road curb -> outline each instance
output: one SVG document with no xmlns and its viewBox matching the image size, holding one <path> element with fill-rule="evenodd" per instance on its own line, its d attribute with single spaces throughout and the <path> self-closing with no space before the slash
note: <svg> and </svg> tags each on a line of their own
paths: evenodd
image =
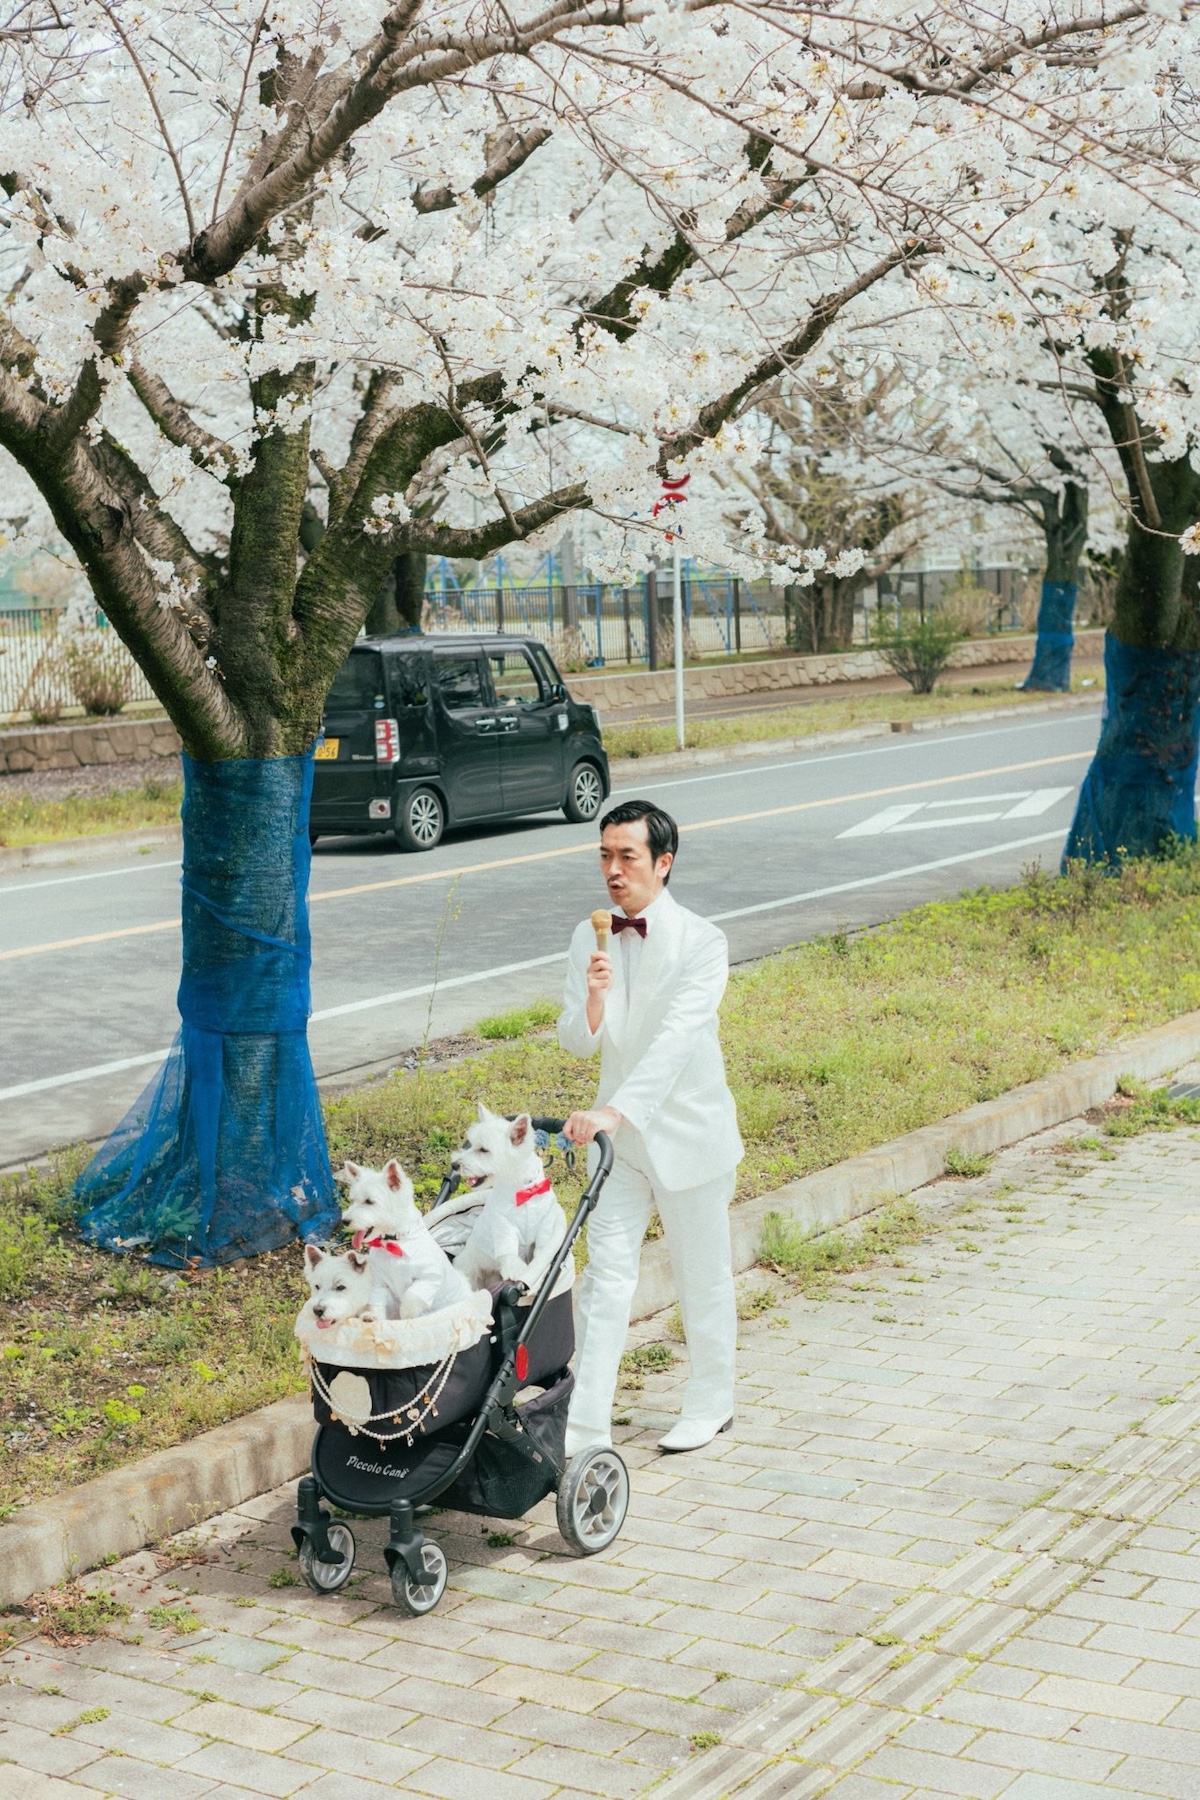
<svg viewBox="0 0 1200 1800">
<path fill-rule="evenodd" d="M 891 724 L 883 722 L 843 730 L 635 758 L 614 758 L 610 765 L 613 789 L 635 786 L 637 779 L 794 751 L 813 751 L 893 736 Z M 182 839 L 180 826 L 163 827 L 95 835 L 18 847 L 0 847 L 0 874 L 37 868 L 71 866 L 105 859 L 116 854 L 140 855 L 162 847 L 182 853 Z M 906 722 L 916 734 L 972 723 L 1067 711 L 1095 704 L 1103 696 L 1097 692 L 1012 708 L 992 708 Z"/>
<path fill-rule="evenodd" d="M 282 1400 L 122 1469 L 96 1477 L 60 1497 L 33 1502 L 27 1512 L 0 1526 L 0 1605 L 16 1606 L 30 1595 L 242 1503 L 295 1477 L 307 1466 L 313 1424 L 307 1395 Z M 734 1265 L 739 1272 L 753 1266 L 766 1214 L 782 1213 L 806 1235 L 817 1235 L 924 1185 L 944 1173 L 946 1152 L 953 1147 L 971 1154 L 989 1153 L 1077 1115 L 1111 1097 L 1122 1074 L 1153 1080 L 1200 1055 L 1200 1010 L 1131 1039 L 1109 1052 L 1077 1063 L 735 1207 L 731 1214 Z M 632 1316 L 641 1320 L 671 1305 L 675 1297 L 666 1245 L 659 1241 L 645 1246 Z"/>
<path fill-rule="evenodd" d="M 15 847 L 0 847 L 0 872 L 69 866 L 105 859 L 117 853 L 140 855 L 159 848 L 182 849 L 181 826 L 175 825 L 162 827 L 102 834 Z"/>
</svg>

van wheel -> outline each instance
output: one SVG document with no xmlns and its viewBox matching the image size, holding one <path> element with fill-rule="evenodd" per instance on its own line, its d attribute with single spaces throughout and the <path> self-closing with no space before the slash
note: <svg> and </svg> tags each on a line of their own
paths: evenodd
<svg viewBox="0 0 1200 1800">
<path fill-rule="evenodd" d="M 405 851 L 418 852 L 432 850 L 440 842 L 445 826 L 445 810 L 439 795 L 430 788 L 418 788 L 408 795 L 401 805 L 395 828 L 395 836 L 400 847 Z"/>
<path fill-rule="evenodd" d="M 578 763 L 572 773 L 566 799 L 562 809 L 568 821 L 574 823 L 589 823 L 599 814 L 604 797 L 604 786 L 599 772 L 594 764 L 585 761 Z"/>
</svg>

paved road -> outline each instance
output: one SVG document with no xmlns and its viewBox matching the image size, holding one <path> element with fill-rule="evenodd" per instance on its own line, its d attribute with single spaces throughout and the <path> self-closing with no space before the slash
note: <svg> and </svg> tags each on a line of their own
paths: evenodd
<svg viewBox="0 0 1200 1800">
<path fill-rule="evenodd" d="M 837 927 L 869 924 L 972 883 L 1010 881 L 1033 859 L 1054 866 L 1097 732 L 1097 712 L 1089 710 L 1010 724 L 997 722 L 829 751 L 775 756 L 639 784 L 677 815 L 685 832 L 674 890 L 682 902 L 726 924 L 735 962 Z M 595 830 L 547 816 L 451 836 L 431 855 L 404 858 L 385 840 L 344 839 L 320 844 L 313 865 L 314 1062 L 321 1077 L 395 1057 L 432 1033 L 460 1030 L 486 1014 L 559 990 L 565 946 L 573 925 L 601 899 L 594 872 Z M 7 1026 L 0 1048 L 0 1165 L 35 1155 L 50 1146 L 107 1132 L 144 1085 L 176 1029 L 174 998 L 179 966 L 177 861 L 153 856 L 72 873 L 12 875 L 0 887 L 0 1003 Z"/>
</svg>

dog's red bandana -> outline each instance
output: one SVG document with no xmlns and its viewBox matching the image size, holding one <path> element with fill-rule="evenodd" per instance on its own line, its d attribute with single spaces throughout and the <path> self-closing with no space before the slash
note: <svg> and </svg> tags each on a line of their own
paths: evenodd
<svg viewBox="0 0 1200 1800">
<path fill-rule="evenodd" d="M 553 1186 L 549 1177 L 545 1177 L 540 1183 L 516 1191 L 515 1202 L 517 1206 L 521 1206 L 533 1198 L 549 1192 Z"/>
<path fill-rule="evenodd" d="M 399 1242 L 394 1239 L 384 1238 L 382 1235 L 366 1240 L 365 1245 L 366 1249 L 379 1248 L 396 1257 L 401 1257 L 405 1254 Z"/>
</svg>

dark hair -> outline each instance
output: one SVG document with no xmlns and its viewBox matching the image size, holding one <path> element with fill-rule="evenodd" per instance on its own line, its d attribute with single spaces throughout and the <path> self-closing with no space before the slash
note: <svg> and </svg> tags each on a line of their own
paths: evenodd
<svg viewBox="0 0 1200 1800">
<path fill-rule="evenodd" d="M 632 799 L 613 808 L 599 820 L 601 836 L 608 827 L 631 824 L 641 821 L 645 823 L 651 856 L 655 862 L 665 854 L 677 855 L 679 838 L 678 827 L 672 817 L 652 802 Z M 665 881 L 669 882 L 669 871 Z"/>
</svg>

